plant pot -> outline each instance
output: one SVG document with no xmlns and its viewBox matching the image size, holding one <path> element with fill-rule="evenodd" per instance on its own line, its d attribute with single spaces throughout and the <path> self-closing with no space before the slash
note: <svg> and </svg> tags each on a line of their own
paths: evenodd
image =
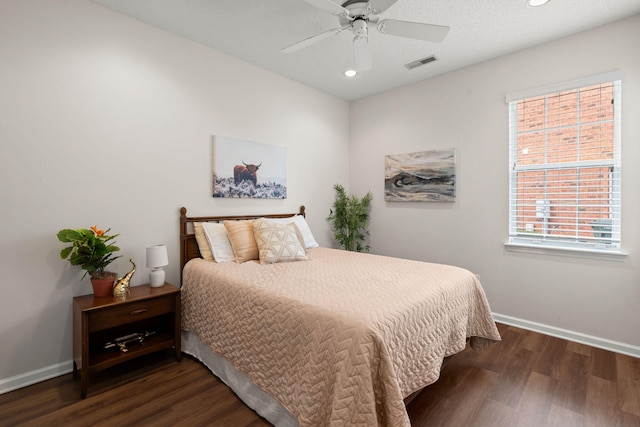
<svg viewBox="0 0 640 427">
<path fill-rule="evenodd" d="M 113 287 L 118 274 L 110 272 L 104 272 L 103 274 L 97 275 L 92 276 L 90 280 L 92 284 L 94 296 L 97 297 L 104 297 L 113 296 Z"/>
</svg>

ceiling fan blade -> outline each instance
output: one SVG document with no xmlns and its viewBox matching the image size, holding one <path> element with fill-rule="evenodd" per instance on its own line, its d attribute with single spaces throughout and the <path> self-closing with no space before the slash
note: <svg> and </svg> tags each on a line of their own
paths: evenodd
<svg viewBox="0 0 640 427">
<path fill-rule="evenodd" d="M 398 1 L 399 0 L 369 0 L 368 6 L 370 13 L 377 15 L 382 13 Z"/>
<path fill-rule="evenodd" d="M 340 5 L 329 0 L 302 0 L 305 2 L 319 9 L 332 14 L 337 15 L 342 15 L 349 16 L 349 11 L 345 8 Z"/>
<path fill-rule="evenodd" d="M 377 24 L 378 31 L 384 34 L 392 35 L 427 41 L 436 42 L 442 41 L 446 36 L 450 29 L 450 27 L 436 25 L 389 19 L 384 19 Z"/>
<path fill-rule="evenodd" d="M 368 38 L 364 37 L 356 37 L 354 40 L 355 69 L 358 73 L 372 69 L 372 58 L 371 51 L 370 47 L 368 43 Z"/>
<path fill-rule="evenodd" d="M 346 28 L 337 28 L 329 30 L 306 39 L 289 46 L 282 49 L 281 50 L 282 53 L 291 53 L 331 37 L 340 33 Z"/>
</svg>

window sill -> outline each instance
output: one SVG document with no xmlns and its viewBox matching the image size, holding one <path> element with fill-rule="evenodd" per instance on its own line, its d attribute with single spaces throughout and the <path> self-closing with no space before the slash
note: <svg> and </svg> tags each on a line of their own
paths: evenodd
<svg viewBox="0 0 640 427">
<path fill-rule="evenodd" d="M 545 246 L 541 244 L 535 244 L 517 243 L 505 242 L 504 245 L 507 250 L 517 252 L 536 254 L 550 254 L 567 256 L 590 257 L 613 260 L 621 260 L 629 255 L 625 252 L 621 250 L 616 251 L 608 250 L 574 248 L 558 247 Z"/>
</svg>

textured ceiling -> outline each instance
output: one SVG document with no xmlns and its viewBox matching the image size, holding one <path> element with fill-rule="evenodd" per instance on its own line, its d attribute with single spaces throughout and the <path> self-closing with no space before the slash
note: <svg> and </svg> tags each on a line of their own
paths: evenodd
<svg viewBox="0 0 640 427">
<path fill-rule="evenodd" d="M 286 54 L 279 52 L 282 48 L 338 26 L 338 18 L 313 7 L 301 0 L 92 0 L 98 3 L 148 23 L 190 39 L 346 100 L 354 100 L 431 77 L 640 13 L 640 0 L 552 0 L 545 6 L 534 8 L 527 6 L 525 0 L 400 0 L 383 14 L 382 18 L 403 20 L 450 26 L 451 30 L 443 42 L 433 43 L 380 34 L 373 27 L 369 32 L 369 42 L 372 46 L 373 68 L 353 78 L 346 78 L 343 73 L 353 62 L 352 34 L 348 31 L 293 53 Z M 407 71 L 404 64 L 435 54 L 438 60 L 422 67 Z"/>
</svg>

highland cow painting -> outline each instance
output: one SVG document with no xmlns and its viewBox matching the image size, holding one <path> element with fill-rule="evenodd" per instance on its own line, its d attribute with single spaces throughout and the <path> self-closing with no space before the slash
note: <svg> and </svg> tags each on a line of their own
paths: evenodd
<svg viewBox="0 0 640 427">
<path fill-rule="evenodd" d="M 420 201 L 451 202 L 455 201 L 456 177 L 456 162 L 455 149 L 426 151 L 385 156 L 385 201 Z"/>
<path fill-rule="evenodd" d="M 231 138 L 218 136 L 214 136 L 212 144 L 213 184 L 213 197 L 232 198 L 286 199 L 287 195 L 286 180 L 286 149 L 284 148 Z"/>
</svg>

